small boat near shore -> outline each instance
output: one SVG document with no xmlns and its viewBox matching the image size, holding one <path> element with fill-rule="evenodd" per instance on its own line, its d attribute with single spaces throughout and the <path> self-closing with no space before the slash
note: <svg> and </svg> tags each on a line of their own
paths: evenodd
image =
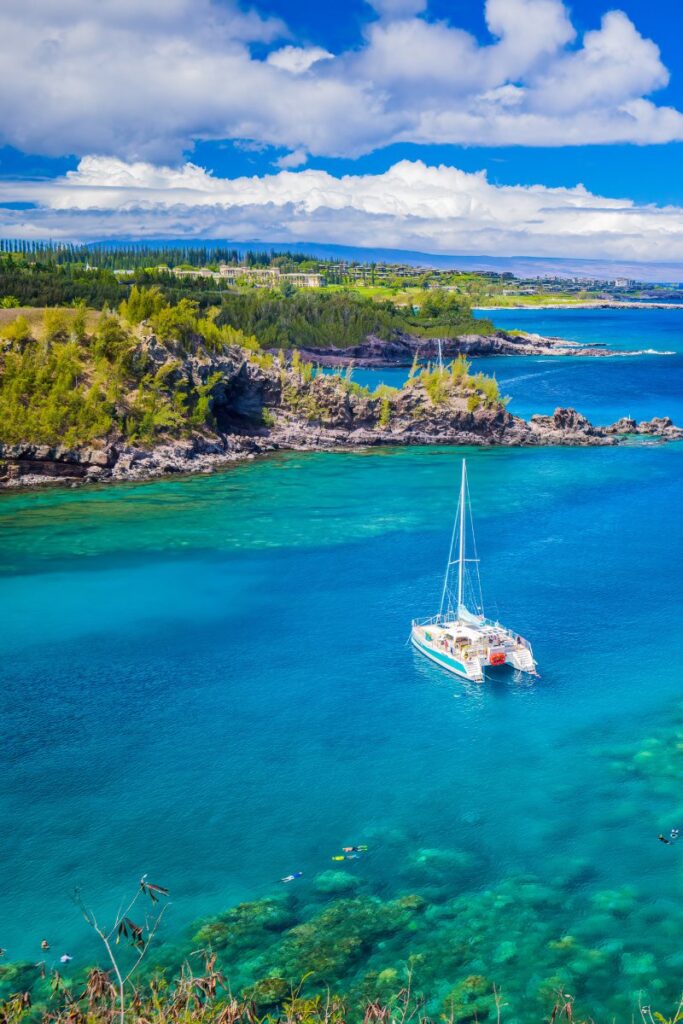
<svg viewBox="0 0 683 1024">
<path fill-rule="evenodd" d="M 536 674 L 536 663 L 530 643 L 517 633 L 486 617 L 484 613 L 468 486 L 466 460 L 462 459 L 460 498 L 454 524 L 439 613 L 431 618 L 413 620 L 410 640 L 419 652 L 448 671 L 475 682 L 483 682 L 488 669 L 508 666 L 525 673 Z M 468 557 L 468 533 L 471 537 L 472 557 Z"/>
</svg>

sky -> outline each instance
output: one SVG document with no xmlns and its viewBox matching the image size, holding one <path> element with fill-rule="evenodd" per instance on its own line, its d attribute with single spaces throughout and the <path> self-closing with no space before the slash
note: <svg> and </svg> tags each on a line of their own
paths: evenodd
<svg viewBox="0 0 683 1024">
<path fill-rule="evenodd" d="M 683 5 L 672 0 L 624 0 L 617 8 L 601 0 L 349 0 L 342 3 L 284 0 L 1 0 L 0 19 L 0 236 L 88 241 L 107 238 L 224 238 L 231 241 L 316 242 L 449 253 L 672 261 L 683 260 L 683 49 L 677 43 L 683 28 Z"/>
</svg>

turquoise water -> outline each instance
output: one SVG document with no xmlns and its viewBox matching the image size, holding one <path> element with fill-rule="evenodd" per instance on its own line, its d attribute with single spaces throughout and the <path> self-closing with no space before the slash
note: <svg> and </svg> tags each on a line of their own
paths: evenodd
<svg viewBox="0 0 683 1024">
<path fill-rule="evenodd" d="M 164 935 L 170 948 L 181 948 L 191 922 L 245 900 L 286 892 L 293 920 L 316 920 L 334 898 L 316 878 L 343 844 L 366 842 L 370 850 L 344 877 L 377 916 L 394 897 L 416 893 L 429 903 L 417 921 L 394 923 L 334 969 L 341 988 L 373 971 L 402 970 L 410 954 L 418 954 L 417 979 L 437 1002 L 465 975 L 486 975 L 510 994 L 513 1020 L 539 1019 L 535 1000 L 556 978 L 599 1017 L 631 1008 L 640 990 L 664 1009 L 678 996 L 683 915 L 683 848 L 657 843 L 658 831 L 682 824 L 680 735 L 664 738 L 652 776 L 643 743 L 673 721 L 682 685 L 683 601 L 678 554 L 683 540 L 683 445 L 600 450 L 471 450 L 468 456 L 487 610 L 532 639 L 542 678 L 519 683 L 510 675 L 483 689 L 445 675 L 406 646 L 410 617 L 435 611 L 456 497 L 459 450 L 433 449 L 281 456 L 206 477 L 106 488 L 9 494 L 0 497 L 3 769 L 0 775 L 0 944 L 12 959 L 36 960 L 42 937 L 83 966 L 92 954 L 91 938 L 69 896 L 75 886 L 106 916 L 145 870 L 173 892 Z M 301 969 L 285 944 L 272 952 L 280 971 Z M 298 869 L 305 877 L 287 888 L 277 878 Z M 642 381 L 658 360 L 631 363 Z M 362 927 L 349 909 L 348 928 Z M 273 970 L 266 958 L 253 972 Z"/>
</svg>

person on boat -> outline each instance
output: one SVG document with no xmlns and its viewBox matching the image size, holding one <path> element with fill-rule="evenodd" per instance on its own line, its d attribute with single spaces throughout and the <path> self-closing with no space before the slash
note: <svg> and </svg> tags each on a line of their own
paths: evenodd
<svg viewBox="0 0 683 1024">
<path fill-rule="evenodd" d="M 286 876 L 282 877 L 280 882 L 287 883 L 302 877 L 304 872 L 298 871 Z"/>
</svg>

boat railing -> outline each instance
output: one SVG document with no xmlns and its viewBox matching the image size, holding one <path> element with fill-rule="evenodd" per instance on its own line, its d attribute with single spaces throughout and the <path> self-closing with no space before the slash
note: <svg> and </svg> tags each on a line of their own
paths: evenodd
<svg viewBox="0 0 683 1024">
<path fill-rule="evenodd" d="M 425 626 L 433 626 L 452 625 L 454 620 L 453 615 L 439 614 L 431 616 L 412 620 L 412 626 L 424 627 Z"/>
</svg>

